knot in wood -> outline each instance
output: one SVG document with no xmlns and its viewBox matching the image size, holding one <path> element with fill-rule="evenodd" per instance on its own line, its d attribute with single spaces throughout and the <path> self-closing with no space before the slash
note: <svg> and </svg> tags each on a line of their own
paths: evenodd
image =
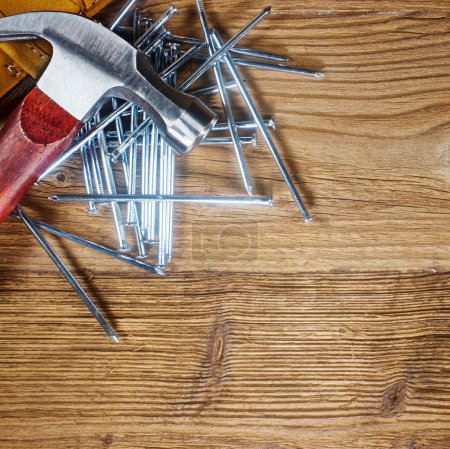
<svg viewBox="0 0 450 449">
<path fill-rule="evenodd" d="M 401 381 L 394 384 L 388 388 L 384 395 L 382 405 L 382 416 L 390 416 L 394 415 L 398 413 L 403 409 L 405 400 L 407 396 L 407 386 L 405 382 Z"/>
</svg>

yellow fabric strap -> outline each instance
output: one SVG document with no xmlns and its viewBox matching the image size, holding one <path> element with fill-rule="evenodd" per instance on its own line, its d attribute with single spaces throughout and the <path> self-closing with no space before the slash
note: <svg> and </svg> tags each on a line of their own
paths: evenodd
<svg viewBox="0 0 450 449">
<path fill-rule="evenodd" d="M 41 40 L 36 40 L 25 42 L 4 42 L 0 43 L 0 98 L 2 97 L 19 83 L 25 76 L 30 75 L 35 78 L 38 77 L 47 64 L 51 48 L 49 44 Z M 91 17 L 114 0 L 0 0 L 0 17 L 8 16 L 27 12 L 46 11 L 55 11 L 86 15 L 87 17 Z"/>
</svg>

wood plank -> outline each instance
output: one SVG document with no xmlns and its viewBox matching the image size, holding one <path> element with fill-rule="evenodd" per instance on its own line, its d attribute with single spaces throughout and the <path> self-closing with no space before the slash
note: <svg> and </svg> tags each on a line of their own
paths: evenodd
<svg viewBox="0 0 450 449">
<path fill-rule="evenodd" d="M 265 115 L 275 115 L 278 127 L 274 136 L 315 220 L 304 225 L 262 142 L 245 152 L 260 194 L 274 194 L 275 206 L 271 210 L 178 206 L 174 260 L 165 278 L 153 277 L 73 245 L 49 238 L 122 336 L 121 344 L 112 346 L 23 226 L 11 218 L 1 226 L 0 240 L 0 448 L 127 448 L 372 449 L 442 449 L 450 446 L 449 252 L 449 172 L 450 10 L 448 1 L 284 1 L 273 1 L 273 14 L 247 37 L 244 44 L 288 54 L 292 63 L 326 71 L 326 79 L 319 82 L 269 72 L 243 71 Z M 23 206 L 35 217 L 114 246 L 109 218 L 87 217 L 84 206 L 53 204 L 45 200 L 50 193 L 82 191 L 80 166 L 74 160 L 30 192 Z M 179 163 L 179 189 L 180 193 L 239 194 L 243 191 L 233 154 L 225 149 L 200 148 Z M 229 37 L 265 5 L 263 1 L 206 1 L 210 21 Z M 172 27 L 182 34 L 200 34 L 192 1 L 182 0 L 175 5 L 187 13 L 177 16 Z M 147 11 L 156 15 L 168 7 L 166 2 L 148 3 Z"/>
</svg>

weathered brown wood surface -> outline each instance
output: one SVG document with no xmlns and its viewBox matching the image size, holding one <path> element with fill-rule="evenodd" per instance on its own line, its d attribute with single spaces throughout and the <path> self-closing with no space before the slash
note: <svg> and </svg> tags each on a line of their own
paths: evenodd
<svg viewBox="0 0 450 449">
<path fill-rule="evenodd" d="M 275 1 L 272 15 L 245 40 L 245 44 L 286 53 L 295 64 L 325 70 L 328 76 L 321 82 L 268 72 L 245 71 L 265 115 L 275 114 L 278 121 L 277 143 L 316 220 L 305 227 L 266 150 L 246 150 L 260 193 L 272 193 L 276 202 L 272 210 L 177 207 L 176 251 L 167 278 L 155 278 L 72 245 L 51 240 L 94 297 L 123 339 L 120 345 L 111 344 L 23 226 L 11 219 L 0 227 L 0 448 L 115 448 L 381 449 L 450 448 L 450 1 Z M 24 204 L 31 215 L 107 243 L 111 231 L 106 221 L 86 216 L 83 207 L 48 204 L 45 198 L 51 193 L 75 191 L 82 184 L 77 164 L 68 164 L 39 189 L 32 189 Z M 180 192 L 241 192 L 238 172 L 231 153 L 203 147 L 180 163 Z M 230 36 L 267 4 L 260 1 L 205 1 L 211 22 Z M 174 3 L 186 13 L 177 17 L 175 27 L 198 27 L 192 0 Z M 168 2 L 153 2 L 147 11 L 158 15 L 168 6 Z"/>
</svg>

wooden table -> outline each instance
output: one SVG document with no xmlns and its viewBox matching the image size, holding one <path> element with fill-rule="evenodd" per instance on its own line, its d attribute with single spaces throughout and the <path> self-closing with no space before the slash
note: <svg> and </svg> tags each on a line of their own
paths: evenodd
<svg viewBox="0 0 450 449">
<path fill-rule="evenodd" d="M 275 114 L 279 126 L 274 138 L 315 220 L 304 226 L 268 152 L 260 142 L 257 149 L 245 151 L 259 193 L 273 195 L 275 205 L 272 210 L 178 206 L 174 260 L 165 278 L 153 277 L 73 245 L 50 239 L 120 334 L 121 344 L 111 344 L 22 224 L 11 219 L 2 225 L 0 239 L 0 448 L 81 448 L 148 449 L 152 448 L 351 449 L 444 449 L 450 447 L 450 232 L 450 1 L 405 1 L 274 0 L 272 14 L 245 39 L 245 45 L 288 54 L 293 64 L 326 71 L 327 79 L 321 81 L 250 69 L 243 71 L 265 115 Z M 74 160 L 29 194 L 23 205 L 32 216 L 111 245 L 109 221 L 87 216 L 83 207 L 48 204 L 49 193 L 79 191 L 82 184 L 79 167 Z M 243 192 L 232 150 L 201 148 L 179 164 L 179 192 L 219 194 Z M 229 38 L 267 4 L 263 1 L 205 0 L 210 21 Z M 174 3 L 183 12 L 170 28 L 184 33 L 201 35 L 193 0 Z M 157 2 L 145 10 L 154 15 L 164 12 L 169 2 Z"/>
</svg>

